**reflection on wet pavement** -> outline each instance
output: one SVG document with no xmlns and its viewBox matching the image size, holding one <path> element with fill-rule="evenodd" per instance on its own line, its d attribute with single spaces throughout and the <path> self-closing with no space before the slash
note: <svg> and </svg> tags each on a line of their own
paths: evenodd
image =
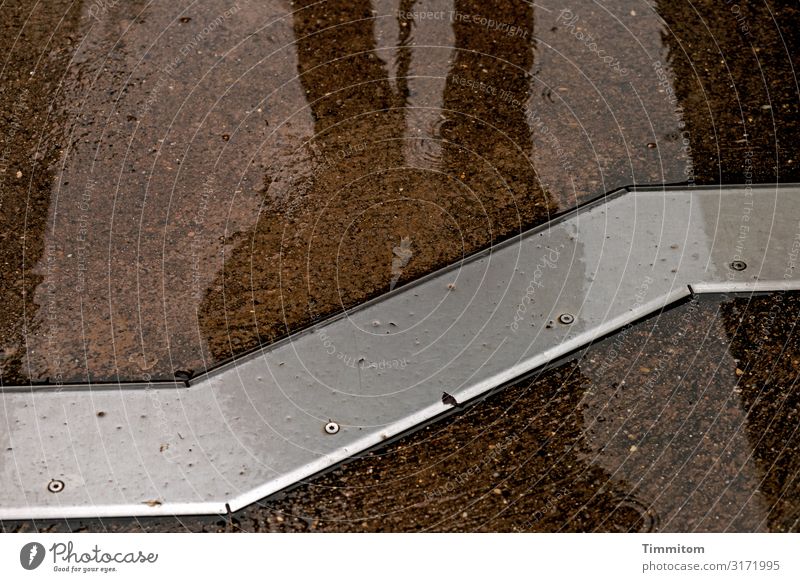
<svg viewBox="0 0 800 582">
<path fill-rule="evenodd" d="M 692 181 L 695 169 L 676 90 L 664 23 L 653 10 L 633 10 L 623 1 L 603 7 L 581 2 L 566 10 L 552 4 L 456 2 L 319 2 L 296 3 L 214 2 L 196 6 L 126 3 L 84 6 L 80 22 L 73 23 L 76 46 L 71 62 L 64 61 L 63 97 L 53 102 L 64 118 L 50 130 L 64 134 L 59 161 L 54 161 L 50 209 L 37 208 L 38 227 L 26 235 L 29 247 L 26 291 L 33 299 L 24 317 L 18 309 L 11 324 L 27 333 L 4 334 L 5 382 L 165 378 L 178 368 L 199 371 L 325 315 L 353 305 L 547 219 L 556 213 L 624 184 Z M 401 273 L 393 269 L 394 250 L 405 239 L 409 254 Z"/>
<path fill-rule="evenodd" d="M 792 60 L 798 53 L 798 9 L 788 2 L 721 8 L 717 2 L 577 2 L 433 1 L 255 1 L 74 3 L 53 0 L 46 11 L 31 1 L 17 0 L 0 8 L 3 53 L 0 130 L 1 242 L 0 372 L 4 383 L 163 378 L 180 368 L 198 371 L 336 311 L 347 308 L 622 185 L 636 183 L 798 181 L 795 135 L 800 111 Z M 243 529 L 476 530 L 797 530 L 798 509 L 796 295 L 700 300 L 640 324 L 588 350 L 582 357 L 480 403 L 463 414 L 237 517 Z M 213 521 L 183 521 L 191 529 L 213 527 Z"/>
<path fill-rule="evenodd" d="M 684 4 L 661 0 L 656 4 L 667 32 L 663 36 L 672 70 L 672 86 L 686 121 L 685 136 L 689 139 L 697 183 L 793 182 L 798 180 L 798 156 L 794 143 L 800 106 L 796 65 L 800 38 L 796 32 L 800 6 L 790 1 L 748 3 L 726 2 L 722 5 L 714 0 L 705 0 Z"/>
</svg>

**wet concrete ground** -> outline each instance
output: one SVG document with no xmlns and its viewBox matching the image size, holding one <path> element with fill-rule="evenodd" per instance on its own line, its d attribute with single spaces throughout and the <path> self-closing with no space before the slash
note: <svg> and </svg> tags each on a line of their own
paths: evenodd
<svg viewBox="0 0 800 582">
<path fill-rule="evenodd" d="M 240 2 L 59 4 L 44 9 L 31 2 L 4 4 L 2 90 L 2 314 L 0 318 L 0 368 L 3 384 L 168 377 L 178 368 L 197 371 L 378 294 L 626 183 L 797 181 L 798 86 L 796 80 L 798 9 L 788 3 L 654 2 L 571 3 L 479 2 Z M 230 518 L 4 525 L 5 529 L 203 529 L 286 530 L 717 531 L 798 530 L 798 408 L 797 295 L 701 300 L 644 322 L 563 364 L 385 449 Z"/>
</svg>

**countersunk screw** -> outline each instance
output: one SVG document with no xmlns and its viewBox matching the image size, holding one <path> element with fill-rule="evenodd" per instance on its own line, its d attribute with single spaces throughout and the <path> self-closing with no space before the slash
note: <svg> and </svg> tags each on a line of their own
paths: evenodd
<svg viewBox="0 0 800 582">
<path fill-rule="evenodd" d="M 326 433 L 330 434 L 334 434 L 338 433 L 340 429 L 339 425 L 336 422 L 330 421 L 324 427 Z"/>
<path fill-rule="evenodd" d="M 572 324 L 575 320 L 575 318 L 572 314 L 568 313 L 564 313 L 560 315 L 558 319 L 560 323 L 567 325 Z"/>
<path fill-rule="evenodd" d="M 730 268 L 735 271 L 742 271 L 746 269 L 747 265 L 744 261 L 738 260 L 730 263 Z"/>
<path fill-rule="evenodd" d="M 65 485 L 63 481 L 52 479 L 47 486 L 48 491 L 52 493 L 58 493 L 64 490 Z"/>
</svg>

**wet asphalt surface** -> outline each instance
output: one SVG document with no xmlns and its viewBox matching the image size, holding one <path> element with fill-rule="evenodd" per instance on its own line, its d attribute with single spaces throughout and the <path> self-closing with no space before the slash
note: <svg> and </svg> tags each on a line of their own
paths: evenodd
<svg viewBox="0 0 800 582">
<path fill-rule="evenodd" d="M 3 384 L 170 377 L 175 369 L 199 371 L 376 295 L 628 183 L 797 182 L 799 96 L 796 74 L 800 10 L 789 2 L 606 3 L 444 2 L 214 2 L 152 6 L 146 3 L 10 2 L 0 8 L 2 143 L 0 370 Z M 200 531 L 798 531 L 800 518 L 798 294 L 780 293 L 764 296 L 704 297 L 661 313 L 411 436 L 229 517 L 5 523 L 5 531 Z M 400 272 L 392 264 L 405 238 L 414 250 Z"/>
</svg>

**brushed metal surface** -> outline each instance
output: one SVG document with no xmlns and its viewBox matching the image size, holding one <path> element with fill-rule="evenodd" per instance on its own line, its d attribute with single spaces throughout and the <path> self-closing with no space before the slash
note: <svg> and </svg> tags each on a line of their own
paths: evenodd
<svg viewBox="0 0 800 582">
<path fill-rule="evenodd" d="M 451 410 L 441 399 L 445 391 L 462 404 L 693 293 L 800 290 L 800 185 L 701 188 L 657 187 L 622 190 L 473 257 L 192 380 L 187 388 L 179 384 L 111 384 L 49 388 L 5 387 L 0 395 L 0 519 L 129 516 L 218 513 L 239 509 Z M 63 481 L 63 490 L 53 494 L 50 480 Z M 746 263 L 744 271 L 730 268 L 734 260 Z"/>
</svg>

